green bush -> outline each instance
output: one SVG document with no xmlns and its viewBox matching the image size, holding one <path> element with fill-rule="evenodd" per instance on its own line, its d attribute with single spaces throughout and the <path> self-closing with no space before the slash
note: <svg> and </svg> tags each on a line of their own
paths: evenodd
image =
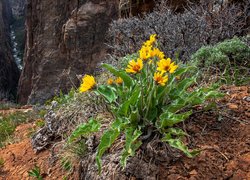
<svg viewBox="0 0 250 180">
<path fill-rule="evenodd" d="M 149 40 L 145 42 L 140 51 L 133 57 L 137 60 L 130 60 L 126 65 L 127 67 L 116 68 L 108 64 L 103 65 L 117 80 L 109 79 L 108 84 L 102 85 L 97 84 L 93 76 L 85 75 L 82 83 L 79 89 L 80 92 L 86 92 L 92 89 L 97 95 L 104 98 L 114 119 L 109 128 L 103 133 L 98 146 L 96 160 L 100 172 L 101 169 L 101 158 L 108 148 L 110 148 L 112 145 L 121 134 L 125 134 L 126 140 L 120 161 L 122 166 L 125 167 L 128 158 L 135 155 L 136 151 L 146 139 L 155 135 L 159 135 L 162 141 L 167 143 L 171 146 L 180 150 L 185 153 L 188 157 L 193 157 L 198 151 L 194 150 L 190 150 L 182 140 L 186 133 L 175 125 L 187 119 L 192 113 L 192 107 L 199 104 L 203 104 L 208 99 L 215 98 L 222 95 L 212 87 L 206 88 L 196 86 L 197 73 L 190 76 L 186 76 L 192 69 L 196 69 L 195 67 L 183 65 L 184 64 L 177 65 L 169 58 L 165 58 L 164 53 L 157 48 L 157 43 L 155 39 L 156 35 L 152 35 Z M 92 118 L 88 122 L 77 127 L 70 137 L 69 142 L 71 143 L 82 136 L 86 137 L 95 132 L 99 131 L 101 127 L 100 122 Z M 192 86 L 192 90 L 188 89 Z"/>
<path fill-rule="evenodd" d="M 193 63 L 194 63 L 200 68 L 202 72 L 206 72 L 205 75 L 210 76 L 219 72 L 220 78 L 223 81 L 229 84 L 233 83 L 237 85 L 245 83 L 249 81 L 250 57 L 250 48 L 247 44 L 237 37 L 220 43 L 213 46 L 206 46 L 201 48 L 194 54 L 193 54 L 191 58 Z"/>
</svg>

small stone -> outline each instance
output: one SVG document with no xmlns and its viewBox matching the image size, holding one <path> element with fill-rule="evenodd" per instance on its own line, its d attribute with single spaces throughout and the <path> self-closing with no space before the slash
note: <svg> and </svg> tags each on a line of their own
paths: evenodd
<svg viewBox="0 0 250 180">
<path fill-rule="evenodd" d="M 242 99 L 248 102 L 250 102 L 250 96 L 247 96 Z"/>
<path fill-rule="evenodd" d="M 197 175 L 198 174 L 196 170 L 192 170 L 189 174 L 192 175 Z"/>
<path fill-rule="evenodd" d="M 229 103 L 227 104 L 229 109 L 238 109 L 238 105 L 231 103 Z"/>
</svg>

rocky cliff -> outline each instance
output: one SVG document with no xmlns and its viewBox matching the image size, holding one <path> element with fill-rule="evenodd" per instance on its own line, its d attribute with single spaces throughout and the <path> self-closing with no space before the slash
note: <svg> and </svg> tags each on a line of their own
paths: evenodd
<svg viewBox="0 0 250 180">
<path fill-rule="evenodd" d="M 13 16 L 16 18 L 23 17 L 25 13 L 25 4 L 26 0 L 9 0 L 10 2 L 11 7 Z"/>
<path fill-rule="evenodd" d="M 1 0 L 0 3 L 0 100 L 5 98 L 10 99 L 8 98 L 13 98 L 15 95 L 17 85 L 19 76 L 19 71 L 13 59 L 12 53 L 11 51 L 10 30 L 10 24 L 12 20 L 12 15 L 10 5 L 8 0 Z"/>
<path fill-rule="evenodd" d="M 52 97 L 60 91 L 66 92 L 73 86 L 78 84 L 79 82 L 76 76 L 79 74 L 92 73 L 95 68 L 97 63 L 103 59 L 106 53 L 106 49 L 104 44 L 105 40 L 105 34 L 108 29 L 110 22 L 118 16 L 117 4 L 117 0 L 48 0 L 44 1 L 36 0 L 27 0 L 26 30 L 27 32 L 24 60 L 24 66 L 19 83 L 18 97 L 19 103 L 43 103 L 48 99 Z"/>
<path fill-rule="evenodd" d="M 15 60 L 18 65 L 19 68 L 22 68 L 22 63 L 23 55 L 25 44 L 25 8 L 26 0 L 9 0 L 10 2 L 12 12 L 13 16 L 13 20 L 11 26 L 11 36 L 13 41 L 13 55 Z"/>
</svg>

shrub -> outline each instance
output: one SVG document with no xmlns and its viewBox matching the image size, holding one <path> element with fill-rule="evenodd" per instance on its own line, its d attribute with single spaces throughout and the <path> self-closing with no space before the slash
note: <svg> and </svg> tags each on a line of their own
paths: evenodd
<svg viewBox="0 0 250 180">
<path fill-rule="evenodd" d="M 206 46 L 199 49 L 196 53 L 192 55 L 192 61 L 196 63 L 199 68 L 209 76 L 211 76 L 217 72 L 221 74 L 220 78 L 228 83 L 243 84 L 241 83 L 249 82 L 250 58 L 250 47 L 245 43 L 238 38 L 236 36 L 235 38 L 219 43 L 213 46 Z"/>
<path fill-rule="evenodd" d="M 145 42 L 139 52 L 134 55 L 134 59 L 129 61 L 127 67 L 118 69 L 106 63 L 102 66 L 112 73 L 116 79 L 109 79 L 107 85 L 98 85 L 93 76 L 85 75 L 82 83 L 79 89 L 82 92 L 86 92 L 92 89 L 98 95 L 104 98 L 110 110 L 113 115 L 114 119 L 110 126 L 103 134 L 97 149 L 97 153 L 96 160 L 100 171 L 101 167 L 101 157 L 105 152 L 115 141 L 121 134 L 125 134 L 126 140 L 124 148 L 121 157 L 121 164 L 125 168 L 127 157 L 135 155 L 136 151 L 145 140 L 156 134 L 160 136 L 162 141 L 167 143 L 173 147 L 183 151 L 189 157 L 193 157 L 197 152 L 196 150 L 192 151 L 188 149 L 186 145 L 182 142 L 182 137 L 187 134 L 175 125 L 187 119 L 192 113 L 192 106 L 202 104 L 208 99 L 217 97 L 222 95 L 212 88 L 192 87 L 192 90 L 188 89 L 196 83 L 196 75 L 188 76 L 184 75 L 196 67 L 183 65 L 183 64 L 176 65 L 170 58 L 166 58 L 163 52 L 158 49 L 155 35 L 151 35 L 149 40 Z M 69 139 L 70 143 L 82 136 L 87 136 L 99 130 L 101 126 L 100 122 L 92 118 L 88 122 L 79 126 L 72 134 Z"/>
<path fill-rule="evenodd" d="M 234 5 L 226 6 L 218 10 L 210 9 L 210 1 L 202 1 L 202 3 L 191 6 L 182 13 L 175 13 L 169 10 L 167 6 L 163 4 L 160 9 L 148 14 L 142 18 L 134 17 L 127 19 L 120 19 L 112 23 L 109 30 L 109 43 L 115 57 L 122 57 L 127 54 L 131 54 L 139 49 L 142 42 L 147 39 L 148 36 L 155 33 L 159 35 L 158 43 L 161 49 L 165 50 L 165 53 L 172 59 L 177 53 L 183 61 L 188 61 L 193 53 L 203 46 L 208 45 L 212 45 L 224 40 L 234 37 L 236 35 L 241 35 L 245 33 L 248 28 L 246 19 L 247 15 L 247 11 L 243 11 L 240 5 Z"/>
</svg>

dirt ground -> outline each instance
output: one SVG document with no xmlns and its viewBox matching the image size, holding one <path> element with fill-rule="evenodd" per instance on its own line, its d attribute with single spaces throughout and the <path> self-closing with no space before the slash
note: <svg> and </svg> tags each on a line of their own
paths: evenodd
<svg viewBox="0 0 250 180">
<path fill-rule="evenodd" d="M 159 175 L 159 179 L 228 179 L 237 180 L 250 179 L 250 102 L 249 97 L 250 87 L 237 87 L 231 86 L 229 87 L 220 88 L 228 95 L 224 99 L 220 101 L 219 106 L 222 106 L 217 110 L 221 113 L 213 112 L 203 112 L 194 114 L 185 126 L 188 133 L 190 135 L 188 140 L 191 147 L 195 147 L 203 150 L 198 156 L 192 159 L 188 158 L 182 158 L 175 162 L 170 163 L 166 167 L 161 166 L 162 171 Z"/>
<path fill-rule="evenodd" d="M 23 124 L 17 127 L 13 136 L 13 140 L 15 143 L 8 145 L 0 150 L 0 159 L 4 160 L 3 166 L 0 165 L 0 180 L 17 180 L 36 179 L 28 175 L 28 171 L 31 171 L 37 165 L 40 169 L 43 179 L 62 179 L 68 176 L 69 174 L 63 170 L 60 163 L 54 163 L 51 153 L 50 149 L 43 151 L 38 154 L 35 153 L 32 148 L 31 141 L 30 137 L 31 137 L 30 133 L 36 129 L 35 121 L 31 123 Z M 7 115 L 19 111 L 25 112 L 32 111 L 32 107 L 25 107 L 20 108 L 16 109 L 0 110 L 1 115 Z M 71 174 L 70 174 L 73 179 L 76 178 Z"/>
<path fill-rule="evenodd" d="M 163 162 L 155 162 L 158 168 L 158 172 L 153 179 L 168 179 L 172 180 L 181 179 L 188 179 L 192 180 L 199 179 L 215 179 L 246 180 L 250 179 L 250 87 L 242 86 L 243 87 L 225 86 L 220 89 L 227 94 L 223 99 L 219 101 L 219 105 L 217 111 L 202 111 L 194 113 L 188 121 L 183 124 L 184 129 L 189 135 L 186 140 L 190 148 L 197 148 L 203 151 L 197 157 L 193 158 L 182 157 L 164 164 Z M 50 149 L 43 151 L 38 154 L 34 153 L 31 146 L 30 139 L 27 134 L 29 129 L 34 127 L 33 123 L 18 126 L 15 133 L 15 137 L 22 139 L 18 143 L 12 144 L 0 149 L 0 158 L 4 159 L 4 165 L 0 169 L 0 180 L 31 179 L 28 175 L 28 171 L 32 169 L 36 165 L 41 168 L 41 173 L 45 179 L 63 179 L 68 173 L 62 170 L 60 163 L 52 161 Z M 146 179 L 138 173 L 127 175 L 128 179 Z M 76 169 L 73 174 L 71 174 L 69 179 L 78 179 L 78 173 Z M 144 172 L 139 165 L 135 171 Z M 147 160 L 146 155 L 144 160 Z"/>
</svg>

